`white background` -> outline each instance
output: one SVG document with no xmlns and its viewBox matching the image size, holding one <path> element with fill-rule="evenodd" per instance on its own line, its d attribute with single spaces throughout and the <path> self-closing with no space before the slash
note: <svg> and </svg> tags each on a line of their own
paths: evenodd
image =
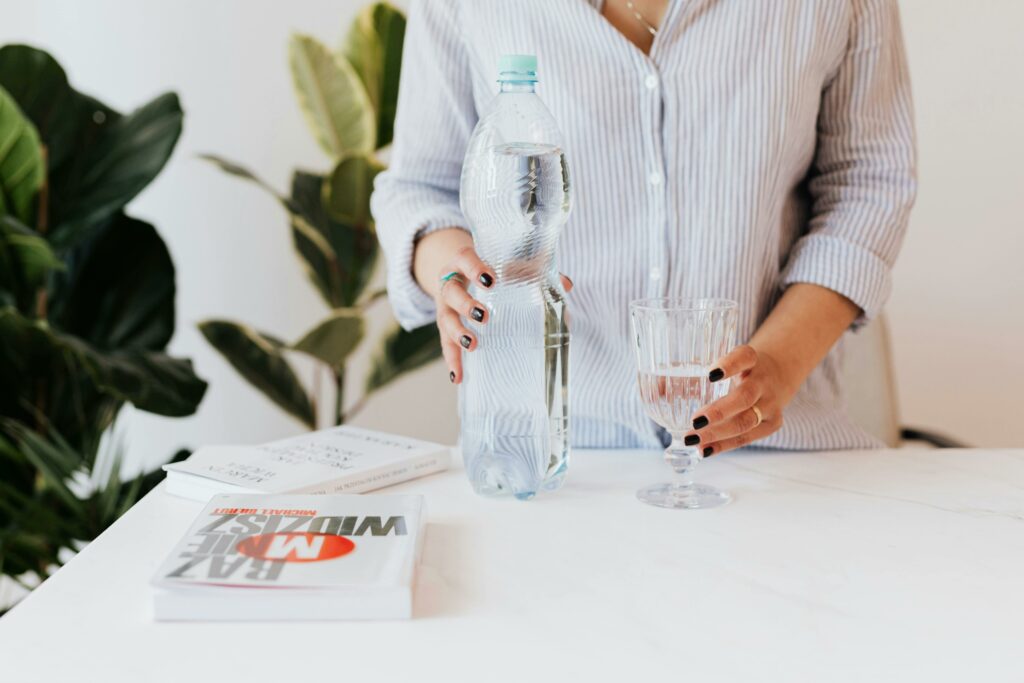
<svg viewBox="0 0 1024 683">
<path fill-rule="evenodd" d="M 215 442 L 257 442 L 294 433 L 303 428 L 249 387 L 204 341 L 194 324 L 208 317 L 230 317 L 293 340 L 326 313 L 294 255 L 284 213 L 268 195 L 197 160 L 199 152 L 214 152 L 243 163 L 283 190 L 294 166 L 324 171 L 330 164 L 312 140 L 293 96 L 285 57 L 290 32 L 308 32 L 335 46 L 363 1 L 345 0 L 183 0 L 156 2 L 129 0 L 34 0 L 28 3 L 1 0 L 0 43 L 27 42 L 51 51 L 66 68 L 74 86 L 126 111 L 169 89 L 180 94 L 186 114 L 184 135 L 167 169 L 130 207 L 130 213 L 153 222 L 168 243 L 178 269 L 178 329 L 171 346 L 173 353 L 191 357 L 211 386 L 197 416 L 173 421 L 136 413 L 123 425 L 124 439 L 137 461 L 156 463 L 181 446 Z M 1024 271 L 1020 264 L 1024 207 L 1024 133 L 1023 41 L 1024 5 L 1016 0 L 903 0 L 901 4 L 914 86 L 921 153 L 921 188 L 889 308 L 904 422 L 941 429 L 978 446 L 1024 445 L 1024 419 L 1020 419 L 1024 366 L 1020 345 L 1024 329 Z M 450 442 L 455 436 L 454 392 L 439 364 L 397 383 L 374 399 L 357 422 Z M 356 365 L 349 394 L 356 394 L 366 365 L 363 357 Z"/>
</svg>

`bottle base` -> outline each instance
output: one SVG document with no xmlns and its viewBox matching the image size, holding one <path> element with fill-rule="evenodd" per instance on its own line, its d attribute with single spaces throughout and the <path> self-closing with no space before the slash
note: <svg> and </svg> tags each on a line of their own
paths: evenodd
<svg viewBox="0 0 1024 683">
<path fill-rule="evenodd" d="M 461 442 L 466 475 L 475 492 L 479 495 L 492 498 L 511 497 L 521 500 L 529 500 L 539 493 L 554 492 L 563 486 L 568 467 L 568 447 L 559 443 L 552 445 L 550 434 L 505 435 L 485 438 L 479 433 L 464 431 Z"/>
<path fill-rule="evenodd" d="M 522 482 L 514 483 L 514 478 L 505 468 L 495 467 L 478 467 L 470 477 L 470 482 L 475 493 L 480 496 L 488 498 L 513 498 L 524 501 L 532 499 L 537 494 L 537 487 L 526 484 Z"/>
<path fill-rule="evenodd" d="M 471 466 L 466 469 L 474 492 L 482 497 L 495 498 L 511 497 L 523 501 L 531 500 L 540 492 L 548 493 L 556 491 L 564 485 L 569 463 L 565 460 L 555 469 L 543 476 L 538 476 L 539 473 L 518 471 L 510 466 L 515 460 L 491 456 L 493 457 L 476 459 Z"/>
</svg>

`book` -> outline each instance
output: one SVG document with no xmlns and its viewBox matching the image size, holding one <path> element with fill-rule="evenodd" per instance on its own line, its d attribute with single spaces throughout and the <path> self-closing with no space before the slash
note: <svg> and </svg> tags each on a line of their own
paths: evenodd
<svg viewBox="0 0 1024 683">
<path fill-rule="evenodd" d="M 449 447 L 434 443 L 348 426 L 341 426 L 255 446 L 212 446 L 199 449 L 187 460 L 162 466 L 167 473 L 166 486 L 167 493 L 205 502 L 218 493 L 359 493 L 381 488 L 448 469 L 451 457 Z"/>
<path fill-rule="evenodd" d="M 412 616 L 413 584 L 423 536 L 424 515 L 423 498 L 417 495 L 322 495 L 221 494 L 213 497 L 153 577 L 155 620 L 262 621 L 370 619 L 406 619 Z"/>
</svg>

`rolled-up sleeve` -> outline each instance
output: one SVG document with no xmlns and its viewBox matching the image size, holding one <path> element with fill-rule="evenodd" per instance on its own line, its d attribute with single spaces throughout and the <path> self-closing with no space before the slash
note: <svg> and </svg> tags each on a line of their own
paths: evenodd
<svg viewBox="0 0 1024 683">
<path fill-rule="evenodd" d="M 396 319 L 407 330 L 432 322 L 435 312 L 433 301 L 418 285 L 412 274 L 412 258 L 416 241 L 428 232 L 447 227 L 466 227 L 459 205 L 459 182 L 464 153 L 477 116 L 472 96 L 470 69 L 465 47 L 459 33 L 459 23 L 455 3 L 448 0 L 414 0 L 411 5 L 404 47 L 394 138 L 389 168 L 377 177 L 370 204 L 387 264 L 387 284 L 389 297 Z"/>
<path fill-rule="evenodd" d="M 795 243 L 781 278 L 783 287 L 796 283 L 813 283 L 841 293 L 864 311 L 853 326 L 858 327 L 878 313 L 891 293 L 892 268 L 901 244 L 916 193 L 916 152 L 910 84 L 896 0 L 853 0 L 848 50 L 823 92 L 818 120 L 818 143 L 814 166 L 808 184 L 812 203 L 808 232 Z"/>
</svg>

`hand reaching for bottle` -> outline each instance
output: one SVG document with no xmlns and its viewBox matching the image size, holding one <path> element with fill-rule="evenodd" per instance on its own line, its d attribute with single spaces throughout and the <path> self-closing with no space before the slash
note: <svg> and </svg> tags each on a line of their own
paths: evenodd
<svg viewBox="0 0 1024 683">
<path fill-rule="evenodd" d="M 467 290 L 468 283 L 473 282 L 489 289 L 496 284 L 496 274 L 476 255 L 471 235 L 461 228 L 451 228 L 430 233 L 419 240 L 415 248 L 413 264 L 414 275 L 421 288 L 435 299 L 436 319 L 441 339 L 443 355 L 449 372 L 450 381 L 457 384 L 462 381 L 461 350 L 474 351 L 477 345 L 476 335 L 465 325 L 463 319 L 472 320 L 480 324 L 488 323 L 488 311 L 484 305 L 470 296 Z M 572 289 L 572 281 L 562 274 L 561 279 L 566 293 Z"/>
</svg>

